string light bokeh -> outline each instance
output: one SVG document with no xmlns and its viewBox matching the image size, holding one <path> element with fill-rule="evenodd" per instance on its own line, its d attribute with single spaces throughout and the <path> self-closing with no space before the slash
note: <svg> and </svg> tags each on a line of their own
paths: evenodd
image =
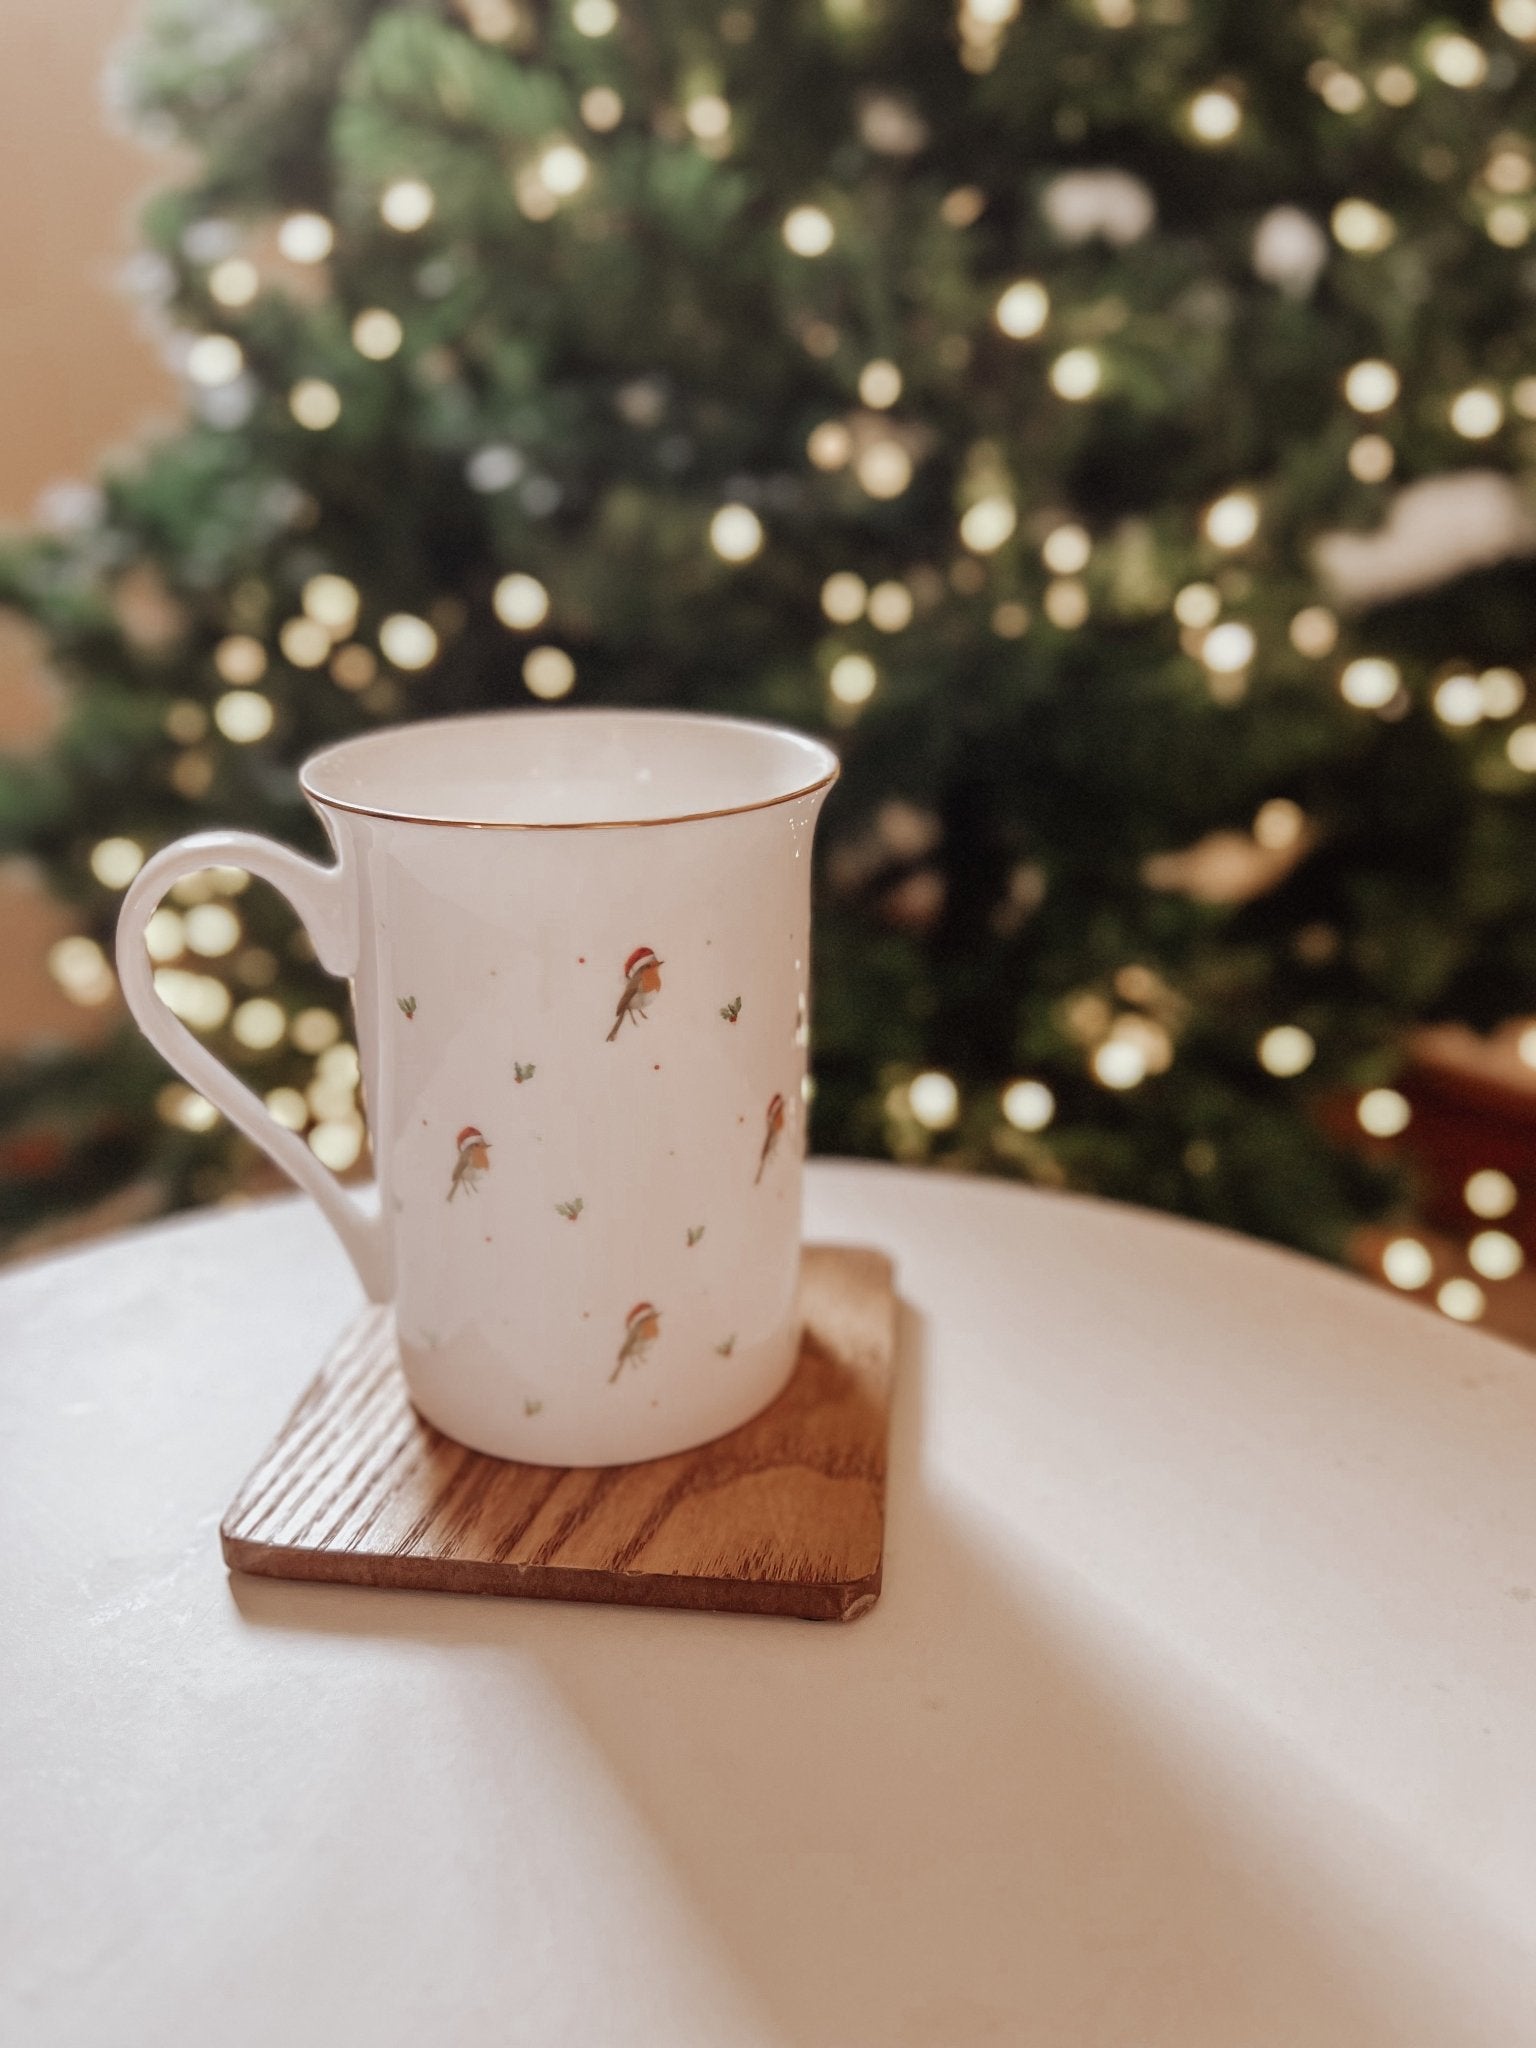
<svg viewBox="0 0 1536 2048">
<path fill-rule="evenodd" d="M 1265 20 L 1236 64 L 1218 0 L 1112 0 L 1026 11 L 1013 0 L 830 0 L 788 29 L 749 0 L 658 30 L 643 62 L 620 0 L 462 0 L 340 29 L 279 170 L 255 141 L 224 147 L 277 60 L 253 46 L 208 103 L 197 32 L 140 68 L 140 102 L 189 149 L 195 168 L 149 217 L 149 297 L 188 397 L 188 425 L 0 586 L 50 634 L 87 718 L 112 706 L 107 770 L 67 781 L 58 814 L 11 828 L 82 907 L 49 963 L 71 1001 L 109 1011 L 113 906 L 155 845 L 211 818 L 313 837 L 286 774 L 309 747 L 386 719 L 507 704 L 680 701 L 827 728 L 848 767 L 826 834 L 816 1128 L 831 1143 L 1127 1194 L 1324 1248 L 1390 1196 L 1383 1171 L 1414 1134 L 1403 1034 L 1420 1017 L 1536 1007 L 1516 929 L 1531 854 L 1530 603 L 1500 565 L 1536 544 L 1509 506 L 1449 572 L 1434 553 L 1469 522 L 1411 514 L 1413 493 L 1455 477 L 1528 478 L 1536 407 L 1528 244 L 1536 217 L 1535 0 L 1446 23 L 1420 10 L 1339 19 L 1319 49 L 1302 19 Z M 227 878 L 178 885 L 149 933 L 162 995 L 339 1171 L 365 1161 L 358 1078 L 341 1006 L 277 905 Z M 1467 1195 L 1466 1274 L 1420 1269 L 1400 1229 L 1379 1257 L 1386 1279 L 1462 1318 L 1518 1272 L 1519 1236 Z M 178 1194 L 235 1185 L 235 1152 L 206 1102 L 138 1063 L 132 1113 L 174 1134 Z M 792 134 L 769 87 L 785 50 L 803 89 Z M 1489 577 L 1481 607 L 1444 594 L 1462 573 Z M 1323 1128 L 1341 1104 L 1353 1157 Z"/>
</svg>

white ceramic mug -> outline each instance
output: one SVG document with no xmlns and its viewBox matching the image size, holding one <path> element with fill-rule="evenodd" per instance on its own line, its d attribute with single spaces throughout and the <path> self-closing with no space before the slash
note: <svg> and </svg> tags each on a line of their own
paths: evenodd
<svg viewBox="0 0 1536 2048">
<path fill-rule="evenodd" d="M 117 936 L 121 984 L 137 1022 L 173 1066 L 320 1202 L 374 1300 L 393 1303 L 406 1382 L 418 1411 L 449 1436 L 494 1455 L 547 1464 L 601 1465 L 654 1457 L 706 1441 L 749 1419 L 780 1392 L 796 1362 L 812 834 L 838 762 L 825 746 L 788 730 L 724 718 L 598 710 L 500 713 L 396 727 L 340 743 L 311 758 L 299 776 L 337 851 L 330 868 L 245 832 L 198 833 L 154 855 L 126 893 Z M 370 1215 L 157 998 L 143 933 L 164 891 L 180 877 L 213 865 L 237 865 L 277 886 L 304 919 L 324 967 L 350 979 L 380 1199 Z"/>
</svg>

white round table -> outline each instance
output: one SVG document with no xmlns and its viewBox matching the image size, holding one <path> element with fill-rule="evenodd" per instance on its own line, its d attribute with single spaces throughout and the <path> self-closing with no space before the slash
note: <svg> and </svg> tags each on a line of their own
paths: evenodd
<svg viewBox="0 0 1536 2048">
<path fill-rule="evenodd" d="M 1536 1361 L 1298 1258 L 1141 1212 L 951 1178 L 824 1163 L 810 1173 L 808 1234 L 888 1247 L 909 1309 L 898 1372 L 884 1595 L 850 1626 L 242 1581 L 221 1566 L 219 1516 L 355 1303 L 355 1285 L 317 1215 L 297 1200 L 174 1222 L 11 1273 L 0 1283 L 4 1686 L 0 1688 L 0 2036 L 31 2048 L 556 2048 L 1517 2048 L 1536 2027 Z"/>
</svg>

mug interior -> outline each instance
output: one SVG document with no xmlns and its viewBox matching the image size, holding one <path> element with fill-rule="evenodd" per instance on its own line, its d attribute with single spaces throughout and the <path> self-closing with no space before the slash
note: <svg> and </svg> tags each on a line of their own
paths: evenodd
<svg viewBox="0 0 1536 2048">
<path fill-rule="evenodd" d="M 312 756 L 299 773 L 304 792 L 323 806 L 401 820 L 445 825 L 554 828 L 671 822 L 767 806 L 809 793 L 835 779 L 839 763 L 829 747 L 789 729 L 742 720 L 679 713 L 595 710 L 510 711 L 401 725 L 339 743 Z"/>
</svg>

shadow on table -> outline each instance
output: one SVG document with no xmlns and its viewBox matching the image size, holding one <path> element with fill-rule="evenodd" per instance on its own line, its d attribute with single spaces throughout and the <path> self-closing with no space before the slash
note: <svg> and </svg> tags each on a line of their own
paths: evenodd
<svg viewBox="0 0 1536 2048">
<path fill-rule="evenodd" d="M 485 1651 L 537 1658 L 645 1824 L 771 2037 L 789 2048 L 1454 2048 L 1489 2040 L 1454 1988 L 1436 1981 L 1388 1917 L 1418 1880 L 1377 1881 L 1374 1917 L 1311 1882 L 1300 1825 L 1280 1841 L 1171 1725 L 1166 1696 L 1151 1719 L 1132 1694 L 1126 1667 L 1054 1612 L 1044 1573 L 999 1564 L 927 1484 L 921 1466 L 921 1326 L 905 1316 L 896 1410 L 885 1594 L 871 1614 L 847 1627 L 231 1580 L 240 1612 L 250 1623 L 473 1649 L 483 1695 Z M 482 1713 L 456 1721 L 486 1728 L 480 1810 L 496 1813 L 503 1745 Z"/>
</svg>

